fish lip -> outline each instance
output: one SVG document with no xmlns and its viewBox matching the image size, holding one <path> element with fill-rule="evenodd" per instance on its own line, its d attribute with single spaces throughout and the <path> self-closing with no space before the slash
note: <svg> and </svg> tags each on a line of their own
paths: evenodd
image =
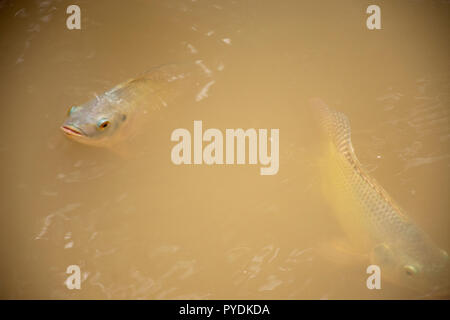
<svg viewBox="0 0 450 320">
<path fill-rule="evenodd" d="M 84 135 L 84 134 L 81 129 L 77 128 L 77 127 L 70 125 L 63 125 L 59 128 L 67 135 L 72 136 L 80 136 L 80 137 Z"/>
</svg>

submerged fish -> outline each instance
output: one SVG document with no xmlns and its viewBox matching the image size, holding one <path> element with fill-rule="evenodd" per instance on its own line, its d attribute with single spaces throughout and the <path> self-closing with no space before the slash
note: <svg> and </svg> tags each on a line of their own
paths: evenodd
<svg viewBox="0 0 450 320">
<path fill-rule="evenodd" d="M 447 252 L 437 247 L 427 234 L 423 231 L 406 216 L 403 211 L 380 185 L 362 168 L 356 156 L 352 145 L 350 127 L 348 119 L 344 114 L 331 109 L 321 99 L 311 99 L 311 108 L 326 139 L 324 161 L 322 168 L 324 191 L 342 228 L 356 251 L 368 255 L 371 263 L 380 266 L 382 277 L 400 285 L 425 292 L 436 292 L 449 287 L 449 260 Z"/>
<path fill-rule="evenodd" d="M 172 102 L 179 94 L 195 88 L 199 85 L 198 76 L 204 67 L 201 62 L 196 64 L 168 65 L 155 68 L 134 79 L 129 80 L 98 96 L 83 105 L 69 107 L 68 116 L 61 128 L 65 135 L 79 142 L 95 146 L 108 147 L 126 139 L 133 134 L 138 121 L 143 120 L 150 111 L 158 110 Z M 205 77 L 210 76 L 206 72 Z"/>
</svg>

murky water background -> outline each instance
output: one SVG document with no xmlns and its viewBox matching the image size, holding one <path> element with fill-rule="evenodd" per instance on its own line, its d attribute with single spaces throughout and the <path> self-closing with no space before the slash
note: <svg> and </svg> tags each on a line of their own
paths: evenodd
<svg viewBox="0 0 450 320">
<path fill-rule="evenodd" d="M 449 4 L 444 1 L 376 1 L 382 11 L 382 31 L 368 31 L 365 24 L 368 1 L 126 1 L 77 1 L 82 13 L 82 30 L 66 30 L 66 8 L 74 1 L 0 1 L 1 200 L 0 231 L 0 298 L 181 299 L 259 298 L 270 299 L 415 298 L 427 296 L 383 281 L 383 290 L 366 289 L 366 265 L 341 266 L 319 256 L 316 246 L 340 233 L 319 190 L 315 146 L 318 142 L 306 110 L 308 97 L 318 96 L 349 116 L 352 125 L 354 146 L 360 161 L 414 220 L 443 248 L 449 252 L 449 159 L 450 155 L 449 110 Z M 80 145 L 66 139 L 59 130 L 69 106 L 83 103 L 123 81 L 157 65 L 200 60 L 215 73 L 206 99 L 180 101 L 155 114 L 150 126 L 142 128 L 145 144 L 126 158 L 109 151 Z M 280 170 L 276 176 L 259 176 L 259 166 L 175 166 L 170 159 L 172 130 L 187 127 L 192 133 L 194 120 L 202 120 L 204 128 L 280 128 Z M 66 267 L 73 264 L 79 265 L 83 274 L 82 290 L 68 290 L 64 284 Z"/>
</svg>

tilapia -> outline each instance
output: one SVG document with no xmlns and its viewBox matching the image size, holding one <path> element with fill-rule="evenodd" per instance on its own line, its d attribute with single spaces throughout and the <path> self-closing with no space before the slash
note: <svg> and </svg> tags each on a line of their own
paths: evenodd
<svg viewBox="0 0 450 320">
<path fill-rule="evenodd" d="M 206 80 L 212 75 L 205 71 L 205 66 L 200 62 L 192 63 L 167 65 L 156 67 L 133 79 L 126 81 L 85 103 L 79 106 L 73 106 L 69 108 L 67 117 L 61 128 L 65 135 L 81 143 L 94 146 L 109 147 L 125 140 L 135 133 L 135 128 L 139 126 L 138 123 L 148 117 L 153 111 L 157 111 L 173 102 L 182 92 L 201 90 L 201 82 L 199 78 Z"/>
<path fill-rule="evenodd" d="M 449 265 L 447 252 L 437 247 L 430 237 L 407 216 L 404 211 L 388 194 L 362 167 L 356 156 L 352 145 L 350 125 L 347 116 L 330 108 L 321 99 L 311 99 L 310 104 L 312 112 L 317 120 L 324 137 L 324 150 L 323 159 L 320 167 L 323 175 L 323 190 L 335 216 L 354 250 L 369 257 L 370 263 L 379 266 L 381 270 L 381 277 L 402 286 L 418 290 L 424 293 L 448 290 L 449 282 Z"/>
</svg>

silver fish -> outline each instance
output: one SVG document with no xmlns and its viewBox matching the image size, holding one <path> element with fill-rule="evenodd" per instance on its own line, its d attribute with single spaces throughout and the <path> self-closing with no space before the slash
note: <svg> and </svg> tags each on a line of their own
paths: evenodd
<svg viewBox="0 0 450 320">
<path fill-rule="evenodd" d="M 153 111 L 157 111 L 171 103 L 182 91 L 186 91 L 186 87 L 194 88 L 199 85 L 198 76 L 201 72 L 201 64 L 167 65 L 155 68 L 136 78 L 123 82 L 110 90 L 82 105 L 69 107 L 67 118 L 60 128 L 65 135 L 81 143 L 95 146 L 108 147 L 125 140 L 134 133 L 137 123 Z M 210 76 L 206 73 L 205 77 Z"/>
<path fill-rule="evenodd" d="M 351 140 L 351 134 L 349 120 L 343 113 L 330 109 L 321 99 L 311 99 L 311 107 L 325 138 L 323 162 L 321 166 L 323 177 L 323 189 L 336 217 L 355 250 L 368 256 L 371 264 L 380 266 L 382 277 L 403 286 L 418 290 L 424 293 L 443 289 L 448 290 L 449 282 L 449 265 L 447 252 L 437 247 L 430 237 L 415 224 L 379 184 L 363 169 L 354 152 Z"/>
</svg>

